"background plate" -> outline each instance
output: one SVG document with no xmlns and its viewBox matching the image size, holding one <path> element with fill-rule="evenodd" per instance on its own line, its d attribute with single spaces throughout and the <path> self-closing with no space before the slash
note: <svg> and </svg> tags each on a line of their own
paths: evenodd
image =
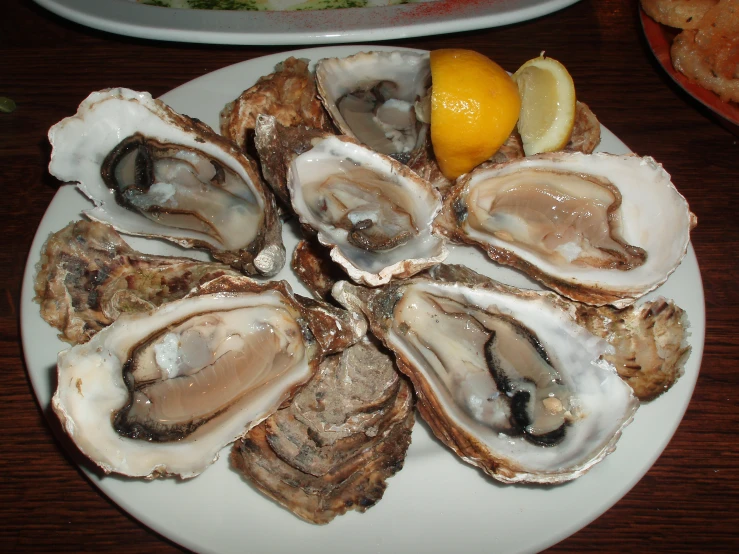
<svg viewBox="0 0 739 554">
<path fill-rule="evenodd" d="M 618 501 L 648 470 L 669 442 L 685 412 L 698 376 L 705 331 L 705 316 L 702 283 L 692 246 L 680 267 L 649 299 L 660 295 L 673 299 L 687 312 L 691 325 L 691 353 L 683 376 L 669 392 L 639 409 L 632 424 L 626 428 L 615 452 L 578 480 L 556 487 L 500 485 L 458 458 L 435 439 L 420 420 L 415 426 L 404 469 L 390 479 L 383 499 L 364 514 L 351 512 L 322 527 L 303 522 L 256 491 L 228 466 L 228 447 L 221 452 L 221 459 L 200 476 L 185 483 L 172 479 L 149 482 L 99 475 L 62 434 L 59 423 L 48 408 L 49 424 L 94 484 L 130 514 L 163 535 L 191 549 L 202 553 L 268 552 L 316 554 L 398 552 L 472 552 L 493 551 L 513 554 L 539 551 L 578 531 Z M 42 245 L 50 233 L 81 217 L 80 211 L 91 206 L 72 186 L 62 187 L 48 208 L 35 237 L 25 271 L 21 303 L 21 332 L 29 376 L 40 405 L 47 409 L 56 383 L 55 363 L 57 352 L 68 346 L 56 339 L 56 331 L 41 319 L 38 305 L 33 302 L 33 280 Z M 277 54 L 233 65 L 189 82 L 161 97 L 175 109 L 216 127 L 220 108 L 290 55 L 316 60 L 328 56 L 345 56 L 364 49 L 360 47 L 327 47 Z M 463 264 L 511 285 L 537 288 L 525 276 L 494 264 L 473 247 L 454 247 L 447 261 Z M 158 241 L 127 237 L 133 248 L 152 253 L 182 254 L 182 250 Z M 629 149 L 604 127 L 600 150 L 623 154 Z M 285 226 L 285 244 L 290 254 L 297 240 L 293 227 Z M 291 282 L 297 292 L 305 292 L 288 267 L 277 276 Z"/>
<path fill-rule="evenodd" d="M 579 0 L 445 0 L 387 7 L 337 9 L 314 11 L 266 12 L 191 10 L 154 7 L 135 3 L 130 0 L 34 0 L 39 4 L 65 18 L 96 29 L 140 38 L 197 43 L 262 45 L 313 44 L 375 41 L 432 35 L 501 26 L 539 17 L 573 4 Z"/>
</svg>

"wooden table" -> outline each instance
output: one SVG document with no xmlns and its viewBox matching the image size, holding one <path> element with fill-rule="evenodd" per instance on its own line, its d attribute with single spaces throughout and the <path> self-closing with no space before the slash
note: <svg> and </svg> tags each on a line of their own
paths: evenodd
<svg viewBox="0 0 739 554">
<path fill-rule="evenodd" d="M 736 137 L 672 83 L 654 60 L 641 33 L 636 2 L 584 1 L 549 16 L 511 26 L 452 35 L 395 41 L 396 45 L 429 49 L 456 47 L 477 49 L 510 70 L 543 51 L 563 62 L 574 76 L 579 98 L 587 102 L 605 125 L 637 153 L 650 154 L 663 163 L 701 221 L 693 236 L 706 293 L 707 337 L 700 377 L 691 404 L 675 436 L 648 474 L 614 507 L 590 525 L 553 548 L 549 552 L 711 552 L 739 550 L 739 412 L 737 408 L 739 353 L 736 322 L 739 311 L 739 216 L 739 145 Z M 26 0 L 5 1 L 0 26 L 0 96 L 11 96 L 19 106 L 13 114 L 0 114 L 0 175 L 2 179 L 0 277 L 3 294 L 0 318 L 0 352 L 4 377 L 0 392 L 0 550 L 4 552 L 81 551 L 156 553 L 179 551 L 179 547 L 144 527 L 103 496 L 81 473 L 51 435 L 43 412 L 47 407 L 37 405 L 25 370 L 19 334 L 19 301 L 21 277 L 34 233 L 58 185 L 46 170 L 50 152 L 45 133 L 53 123 L 72 113 L 88 92 L 115 85 L 150 91 L 155 97 L 202 74 L 238 62 L 291 47 L 214 46 L 145 41 L 99 32 L 61 19 Z"/>
</svg>

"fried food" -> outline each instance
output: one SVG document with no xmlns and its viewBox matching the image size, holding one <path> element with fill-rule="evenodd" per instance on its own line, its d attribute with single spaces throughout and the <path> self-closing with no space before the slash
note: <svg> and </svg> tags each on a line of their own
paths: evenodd
<svg viewBox="0 0 739 554">
<path fill-rule="evenodd" d="M 698 27 L 702 18 L 712 7 L 716 5 L 717 0 L 641 0 L 642 7 L 649 17 L 662 24 L 681 29 L 693 29 Z"/>
<path fill-rule="evenodd" d="M 671 51 L 674 68 L 702 86 L 718 94 L 723 101 L 739 102 L 739 0 L 720 0 L 720 2 L 705 14 L 698 28 L 684 31 L 674 39 Z"/>
</svg>

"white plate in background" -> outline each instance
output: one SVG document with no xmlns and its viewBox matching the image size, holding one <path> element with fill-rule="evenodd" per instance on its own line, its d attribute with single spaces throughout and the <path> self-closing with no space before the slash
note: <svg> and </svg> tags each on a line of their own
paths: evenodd
<svg viewBox="0 0 739 554">
<path fill-rule="evenodd" d="M 685 368 L 685 374 L 669 392 L 639 409 L 632 424 L 626 428 L 614 452 L 584 476 L 568 484 L 553 487 L 501 485 L 465 463 L 435 439 L 420 421 L 416 423 L 404 468 L 389 480 L 384 497 L 364 514 L 351 512 L 322 527 L 305 523 L 252 488 L 228 464 L 229 447 L 222 450 L 220 459 L 200 476 L 184 483 L 171 478 L 149 482 L 93 473 L 70 442 L 61 439 L 95 485 L 130 514 L 165 537 L 195 551 L 205 553 L 257 552 L 319 554 L 397 552 L 447 553 L 492 551 L 509 554 L 537 552 L 573 534 L 615 504 L 649 469 L 671 439 L 687 407 L 699 372 L 705 329 L 704 292 L 692 245 L 681 265 L 663 286 L 647 297 L 669 297 L 687 312 L 690 322 L 692 352 Z M 40 405 L 54 419 L 48 407 L 56 382 L 55 364 L 57 352 L 68 346 L 56 338 L 57 331 L 41 320 L 38 303 L 33 302 L 33 279 L 43 243 L 49 235 L 77 218 L 91 204 L 71 186 L 61 188 L 47 210 L 34 240 L 25 271 L 21 303 L 21 331 L 28 372 Z M 290 55 L 315 60 L 325 57 L 348 55 L 368 47 L 326 47 L 278 54 L 243 62 L 203 76 L 165 94 L 162 98 L 175 109 L 217 127 L 220 108 Z M 462 246 L 453 248 L 447 262 L 461 263 L 511 285 L 531 286 L 529 281 L 518 272 L 492 264 L 478 249 Z M 125 238 L 136 249 L 158 254 L 183 252 L 161 242 L 137 238 Z M 604 127 L 599 150 L 622 154 L 629 149 Z M 298 293 L 304 291 L 288 267 L 277 276 L 289 280 Z M 284 238 L 289 255 L 298 239 L 287 225 Z M 50 426 L 57 432 L 61 426 L 52 419 Z"/>
<path fill-rule="evenodd" d="M 316 44 L 378 41 L 481 29 L 511 24 L 543 16 L 573 4 L 579 0 L 442 0 L 384 7 L 275 12 L 192 10 L 154 7 L 137 3 L 132 0 L 34 0 L 39 4 L 60 16 L 80 24 L 108 32 L 146 39 L 199 43 L 257 45 L 277 45 Z"/>
</svg>

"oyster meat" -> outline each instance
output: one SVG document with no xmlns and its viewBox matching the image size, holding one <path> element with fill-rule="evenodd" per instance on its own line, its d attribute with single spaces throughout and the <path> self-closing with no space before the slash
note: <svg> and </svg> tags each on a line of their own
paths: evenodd
<svg viewBox="0 0 739 554">
<path fill-rule="evenodd" d="M 101 223 L 81 220 L 73 223 L 50 236 L 44 246 L 35 281 L 36 300 L 41 306 L 41 315 L 47 322 L 61 331 L 60 338 L 73 344 L 86 342 L 97 332 L 111 323 L 123 313 L 146 312 L 163 303 L 182 298 L 195 287 L 223 275 L 238 276 L 238 272 L 226 265 L 178 257 L 157 256 L 140 253 L 128 246 L 113 228 Z"/>
<path fill-rule="evenodd" d="M 484 164 L 461 178 L 445 198 L 443 211 L 436 221 L 436 227 L 454 241 L 480 245 L 494 261 L 518 268 L 544 285 L 575 300 L 595 305 L 610 304 L 622 308 L 662 284 L 681 262 L 687 250 L 691 228 L 697 223 L 684 198 L 675 188 L 666 172 L 652 158 L 559 152 L 539 155 L 496 165 Z"/>
<path fill-rule="evenodd" d="M 263 184 L 251 160 L 230 142 L 219 136 L 203 123 L 179 114 L 147 93 L 118 88 L 91 93 L 80 105 L 76 115 L 62 120 L 49 130 L 49 139 L 53 147 L 49 171 L 64 182 L 77 182 L 80 189 L 97 207 L 85 213 L 91 219 L 110 224 L 123 233 L 166 239 L 186 247 L 205 248 L 217 259 L 248 274 L 274 276 L 285 263 L 285 252 L 274 198 Z"/>
<path fill-rule="evenodd" d="M 342 282 L 335 284 L 333 295 L 345 306 L 362 310 L 369 320 L 372 332 L 395 354 L 399 369 L 411 378 L 417 397 L 420 412 L 437 437 L 458 455 L 500 481 L 555 484 L 579 477 L 613 450 L 624 426 L 630 422 L 639 402 L 612 366 L 600 358 L 612 348 L 576 323 L 574 305 L 549 292 L 527 291 L 502 285 L 462 267 L 438 265 L 417 277 L 376 289 L 367 289 Z"/>
<path fill-rule="evenodd" d="M 331 135 L 300 127 L 286 128 L 269 116 L 260 116 L 257 123 L 256 142 L 265 172 L 279 177 L 277 188 L 281 188 L 283 175 L 293 208 L 303 227 L 316 235 L 319 242 L 331 249 L 330 257 L 345 270 L 353 281 L 374 286 L 386 283 L 392 278 L 404 278 L 443 260 L 447 253 L 444 238 L 433 232 L 432 224 L 441 206 L 441 196 L 429 183 L 391 157 L 373 151 L 349 137 Z"/>
<path fill-rule="evenodd" d="M 65 430 L 82 452 L 105 471 L 136 477 L 178 476 L 185 478 L 196 476 L 217 459 L 220 449 L 246 434 L 249 429 L 268 417 L 312 377 L 324 356 L 343 349 L 363 337 L 367 326 L 353 314 L 294 296 L 285 281 L 259 284 L 245 277 L 224 276 L 209 282 L 184 299 L 165 304 L 150 313 L 125 314 L 85 343 L 58 354 L 58 386 L 51 403 Z"/>
<path fill-rule="evenodd" d="M 391 356 L 381 350 L 368 338 L 339 353 L 328 357 L 322 362 L 316 375 L 295 397 L 289 406 L 276 412 L 234 445 L 231 456 L 232 465 L 268 496 L 309 522 L 323 524 L 351 509 L 365 511 L 381 499 L 386 487 L 386 480 L 402 468 L 414 421 L 413 399 L 410 387 L 395 369 Z"/>
</svg>

